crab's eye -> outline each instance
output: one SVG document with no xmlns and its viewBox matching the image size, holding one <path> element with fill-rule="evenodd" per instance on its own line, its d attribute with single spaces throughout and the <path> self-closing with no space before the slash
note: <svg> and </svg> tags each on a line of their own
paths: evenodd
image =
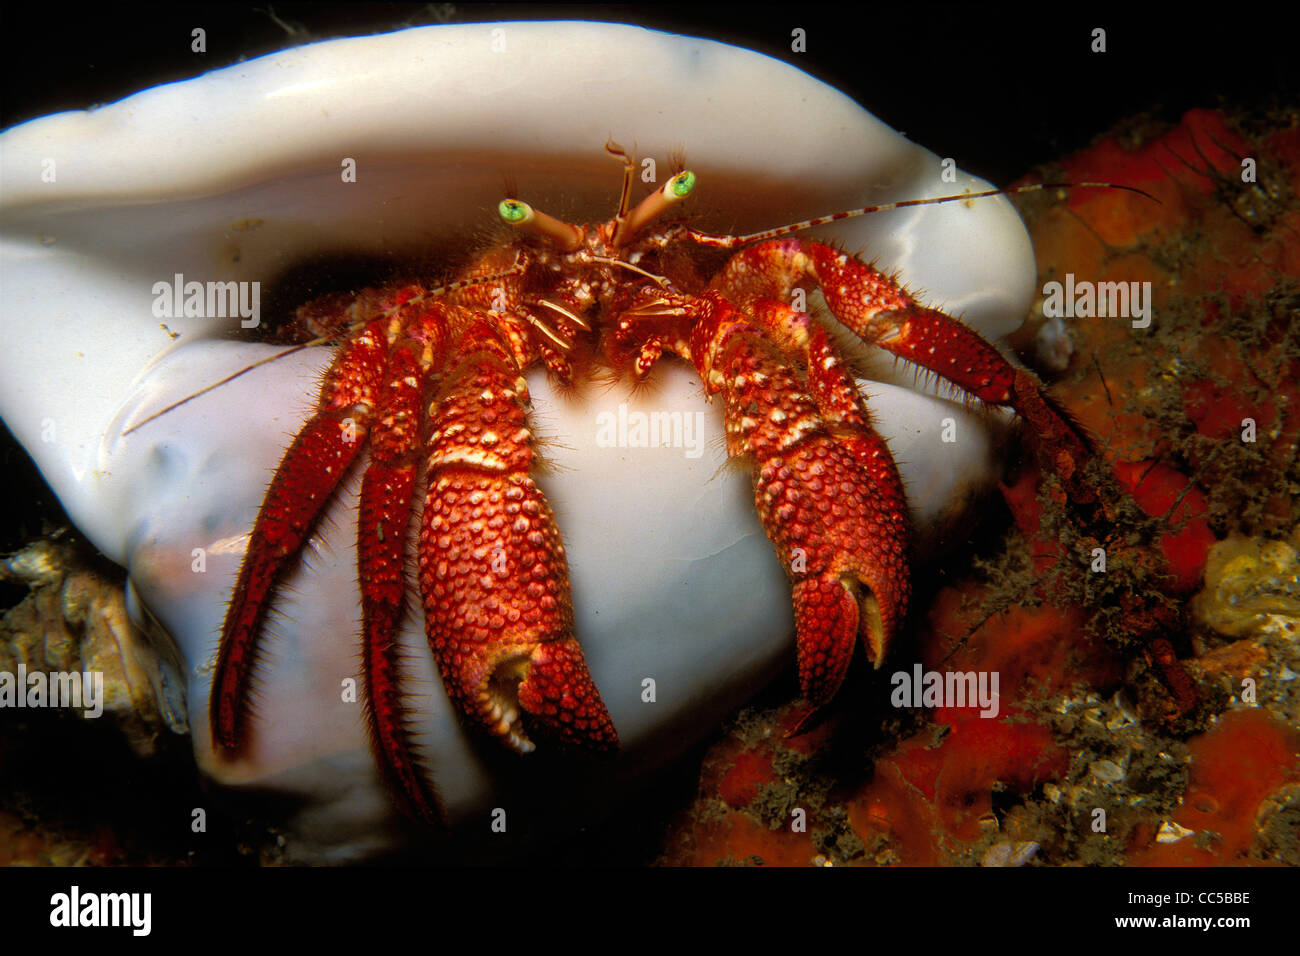
<svg viewBox="0 0 1300 956">
<path fill-rule="evenodd" d="M 499 204 L 498 209 L 500 217 L 507 223 L 513 225 L 522 225 L 533 219 L 534 211 L 528 204 L 518 200 L 510 199 L 504 199 Z"/>
<path fill-rule="evenodd" d="M 684 170 L 671 178 L 666 185 L 665 193 L 671 198 L 678 199 L 685 199 L 693 191 L 696 180 L 695 174 L 690 170 Z"/>
</svg>

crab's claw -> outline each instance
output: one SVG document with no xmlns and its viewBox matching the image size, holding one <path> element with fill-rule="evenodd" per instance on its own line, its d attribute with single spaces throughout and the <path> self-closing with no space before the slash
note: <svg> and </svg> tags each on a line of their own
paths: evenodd
<svg viewBox="0 0 1300 956">
<path fill-rule="evenodd" d="M 445 628 L 439 635 L 438 658 L 445 686 L 462 715 L 521 754 L 535 750 L 533 735 L 595 752 L 616 750 L 619 741 L 611 719 L 589 673 L 579 644 L 571 637 L 542 641 L 486 640 L 479 642 L 448 640 Z M 471 628 L 461 636 L 476 636 L 477 629 Z"/>
<path fill-rule="evenodd" d="M 852 655 L 855 635 L 860 634 L 868 660 L 878 669 L 905 614 L 911 589 L 907 557 L 910 533 L 907 505 L 900 477 L 887 445 L 854 405 L 843 401 L 834 393 L 850 386 L 829 380 L 837 368 L 826 360 L 829 346 L 823 335 L 816 335 L 810 350 L 816 369 L 809 382 L 823 415 L 832 414 L 836 418 L 827 428 L 834 442 L 856 465 L 856 476 L 838 455 L 827 455 L 832 461 L 812 467 L 813 477 L 832 473 L 840 476 L 831 517 L 809 531 L 810 543 L 789 546 L 828 552 L 827 570 L 795 582 L 794 599 L 802 692 L 816 709 L 831 700 L 840 685 Z M 824 495 L 825 482 L 814 481 L 814 487 L 803 492 L 804 496 Z M 838 402 L 842 413 L 831 412 Z"/>
<path fill-rule="evenodd" d="M 752 301 L 744 314 L 718 293 L 707 293 L 691 338 L 691 355 L 710 394 L 722 393 L 730 455 L 753 461 L 756 505 L 765 529 L 793 581 L 801 689 L 815 709 L 830 701 L 844 679 L 860 633 L 870 660 L 878 667 L 906 612 L 910 589 L 907 557 L 910 529 L 906 500 L 896 466 L 883 439 L 872 428 L 857 393 L 823 332 L 808 328 L 805 317 L 776 302 Z M 806 350 L 808 375 L 803 381 L 777 344 Z"/>
<path fill-rule="evenodd" d="M 581 648 L 573 637 L 564 554 L 557 535 L 545 535 L 541 548 L 508 541 L 495 550 L 472 546 L 474 521 L 454 523 L 446 518 L 448 505 L 462 497 L 444 486 L 438 502 L 426 507 L 426 546 L 433 552 L 421 564 L 428 633 L 446 689 L 464 718 L 523 754 L 535 749 L 531 733 L 597 752 L 616 749 L 618 741 L 614 726 L 585 663 Z M 505 501 L 508 495 L 481 490 L 481 498 Z M 466 497 L 478 499 L 477 488 Z"/>
<path fill-rule="evenodd" d="M 470 325 L 446 372 L 433 426 L 427 495 L 420 537 L 420 582 L 428 637 L 446 688 L 463 718 L 523 753 L 535 749 L 528 730 L 598 752 L 617 747 L 617 735 L 575 640 L 567 560 L 552 511 L 530 474 L 533 457 L 527 419 L 528 389 L 508 348 L 485 322 Z"/>
<path fill-rule="evenodd" d="M 815 438 L 772 469 L 761 469 L 756 483 L 759 509 L 769 536 L 786 559 L 794 582 L 794 608 L 797 632 L 800 683 L 803 695 L 815 709 L 831 701 L 845 677 L 859 634 L 868 660 L 879 668 L 906 613 L 910 589 L 907 555 L 909 527 L 900 485 L 881 485 L 859 467 L 838 440 L 829 435 Z"/>
<path fill-rule="evenodd" d="M 802 693 L 815 709 L 830 701 L 843 681 L 853 654 L 856 638 L 860 633 L 868 660 L 879 668 L 893 635 L 875 589 L 865 586 L 850 575 L 839 575 L 832 572 L 795 582 L 793 596 L 798 646 L 798 668 Z"/>
<path fill-rule="evenodd" d="M 587 669 L 581 649 L 573 637 L 536 645 L 527 673 L 518 687 L 518 703 L 529 716 L 533 725 L 564 743 L 599 751 L 614 750 L 618 744 L 618 739 L 611 719 Z"/>
</svg>

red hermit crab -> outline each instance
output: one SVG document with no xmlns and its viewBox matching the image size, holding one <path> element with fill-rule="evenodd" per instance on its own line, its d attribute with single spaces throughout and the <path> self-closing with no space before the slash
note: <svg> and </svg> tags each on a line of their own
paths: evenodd
<svg viewBox="0 0 1300 956">
<path fill-rule="evenodd" d="M 1049 461 L 1068 472 L 1086 459 L 1086 440 L 1049 404 L 1036 380 L 959 322 L 916 301 L 873 267 L 825 243 L 789 237 L 791 233 L 849 215 L 845 213 L 748 236 L 720 238 L 656 220 L 694 190 L 695 174 L 682 168 L 634 208 L 630 205 L 634 164 L 619 145 L 605 147 L 624 164 L 623 187 L 614 217 L 603 223 L 580 226 L 562 222 L 513 198 L 500 203 L 501 218 L 530 236 L 485 252 L 446 288 L 394 287 L 313 302 L 299 313 L 314 326 L 347 330 L 321 390 L 319 409 L 294 439 L 265 496 L 225 621 L 211 695 L 213 739 L 224 750 L 238 752 L 247 731 L 250 679 L 259 633 L 274 588 L 367 439 L 372 450 L 360 493 L 357 546 L 362 598 L 365 683 L 372 745 L 388 783 L 422 817 L 439 820 L 438 797 L 409 740 L 395 635 L 406 595 L 404 568 L 413 497 L 421 476 L 426 488 L 418 538 L 418 578 L 427 635 L 449 695 L 464 719 L 526 753 L 535 747 L 525 727 L 599 751 L 617 746 L 617 733 L 576 642 L 564 548 L 550 507 L 531 476 L 534 460 L 526 369 L 540 362 L 564 382 L 574 375 L 568 356 L 587 335 L 613 370 L 643 378 L 666 352 L 693 364 L 708 394 L 722 399 L 729 455 L 752 465 L 758 514 L 793 582 L 801 689 L 814 708 L 830 700 L 843 680 L 860 635 L 869 659 L 879 665 L 908 606 L 908 507 L 897 468 L 827 330 L 794 302 L 820 290 L 833 317 L 863 340 L 940 375 L 982 402 L 1012 407 L 1031 422 Z M 689 249 L 741 247 L 711 279 L 700 274 Z"/>
</svg>

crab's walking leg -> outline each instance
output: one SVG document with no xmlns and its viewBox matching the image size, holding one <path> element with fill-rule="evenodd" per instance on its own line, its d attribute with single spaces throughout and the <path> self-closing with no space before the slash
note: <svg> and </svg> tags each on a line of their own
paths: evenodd
<svg viewBox="0 0 1300 956">
<path fill-rule="evenodd" d="M 729 453 L 734 457 L 751 457 L 755 464 L 755 498 L 761 521 L 793 580 L 801 690 L 815 709 L 831 700 L 847 672 L 858 633 L 877 667 L 906 610 L 909 591 L 907 552 L 909 532 L 901 482 L 882 442 L 848 393 L 828 345 L 821 339 L 816 357 L 821 366 L 810 372 L 810 395 L 775 342 L 783 337 L 764 327 L 769 317 L 761 313 L 743 315 L 716 291 L 703 295 L 701 312 L 691 332 L 690 352 L 709 394 L 722 392 Z"/>
<path fill-rule="evenodd" d="M 402 617 L 406 588 L 405 563 L 411 510 L 423 440 L 422 427 L 427 378 L 442 356 L 450 314 L 443 304 L 405 307 L 410 314 L 398 317 L 403 330 L 392 348 L 370 442 L 370 462 L 362 481 L 358 535 L 358 562 L 363 614 L 363 667 L 366 689 L 367 724 L 373 749 L 388 787 L 417 815 L 436 825 L 443 819 L 439 798 L 428 773 L 414 754 L 401 688 L 401 667 L 395 637 Z"/>
<path fill-rule="evenodd" d="M 362 446 L 384 377 L 388 344 L 388 316 L 379 317 L 345 345 L 325 376 L 317 412 L 298 434 L 275 473 L 256 520 L 223 629 L 211 693 L 210 716 L 214 742 L 225 751 L 236 752 L 242 748 L 249 710 L 249 683 L 261 628 L 274 586 L 303 545 L 332 494 Z"/>
<path fill-rule="evenodd" d="M 795 286 L 814 282 L 820 287 L 830 310 L 840 322 L 866 341 L 934 372 L 984 402 L 1012 407 L 1028 424 L 1034 444 L 1052 471 L 1062 479 L 1076 501 L 1092 501 L 1096 493 L 1082 481 L 1081 467 L 1093 456 L 1088 437 L 1048 396 L 1032 373 L 1011 365 L 1000 352 L 967 326 L 936 310 L 924 308 L 893 281 L 865 263 L 822 243 L 791 238 L 764 242 L 735 254 L 713 285 L 734 297 L 763 296 L 786 299 Z"/>
<path fill-rule="evenodd" d="M 430 409 L 433 420 L 427 496 L 420 535 L 419 562 L 428 636 L 448 692 L 459 711 L 521 752 L 534 749 L 517 714 L 520 707 L 532 718 L 531 725 L 566 741 L 602 751 L 617 746 L 616 731 L 589 673 L 574 635 L 568 573 L 562 544 L 549 506 L 530 476 L 533 454 L 527 420 L 528 392 L 515 357 L 490 321 L 476 320 L 469 324 L 448 364 L 440 395 Z"/>
</svg>

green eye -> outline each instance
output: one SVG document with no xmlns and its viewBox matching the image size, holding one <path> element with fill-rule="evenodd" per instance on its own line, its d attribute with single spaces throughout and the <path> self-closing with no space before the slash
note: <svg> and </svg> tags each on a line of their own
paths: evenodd
<svg viewBox="0 0 1300 956">
<path fill-rule="evenodd" d="M 680 199 L 684 199 L 693 191 L 696 181 L 695 174 L 689 170 L 685 170 L 672 178 L 668 185 L 671 192 L 674 197 Z"/>
<path fill-rule="evenodd" d="M 513 225 L 524 224 L 533 218 L 533 209 L 526 203 L 511 199 L 505 199 L 500 202 L 498 208 L 499 214 L 506 223 Z"/>
</svg>

